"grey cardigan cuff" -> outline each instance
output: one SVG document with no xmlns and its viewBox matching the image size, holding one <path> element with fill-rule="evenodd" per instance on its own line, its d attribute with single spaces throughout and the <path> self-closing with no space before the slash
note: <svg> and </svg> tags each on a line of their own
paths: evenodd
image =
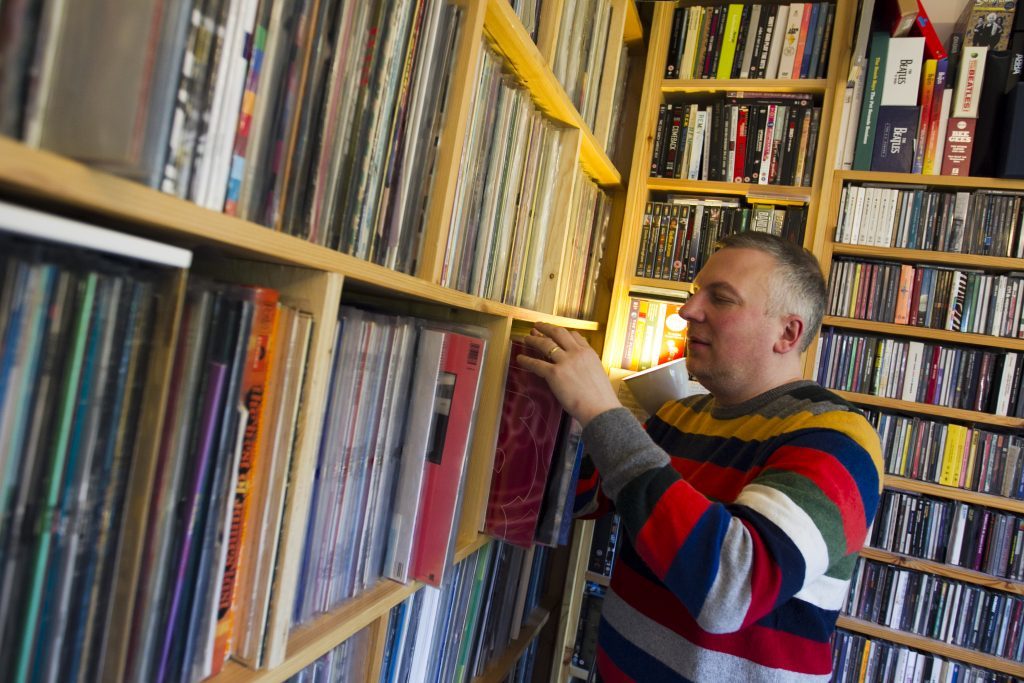
<svg viewBox="0 0 1024 683">
<path fill-rule="evenodd" d="M 616 408 L 605 412 L 594 418 L 582 432 L 586 451 L 591 457 L 601 476 L 605 494 L 614 501 L 622 490 L 631 480 L 649 470 L 662 467 L 669 463 L 669 456 L 654 443 L 636 418 L 626 408 Z"/>
</svg>

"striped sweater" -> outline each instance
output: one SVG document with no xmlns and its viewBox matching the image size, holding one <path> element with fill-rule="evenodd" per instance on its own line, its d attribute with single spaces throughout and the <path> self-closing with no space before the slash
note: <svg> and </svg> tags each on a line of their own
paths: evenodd
<svg viewBox="0 0 1024 683">
<path fill-rule="evenodd" d="M 625 408 L 608 411 L 590 422 L 582 436 L 598 473 L 581 479 L 576 512 L 592 516 L 614 507 L 622 519 L 619 554 L 604 605 L 598 640 L 598 669 L 604 682 L 675 682 L 828 681 L 831 671 L 830 637 L 848 589 L 858 550 L 864 543 L 879 500 L 882 467 L 879 440 L 869 423 L 849 404 L 810 381 L 799 381 L 779 387 L 737 406 L 721 407 L 707 394 L 666 404 L 647 424 L 647 433 Z"/>
</svg>

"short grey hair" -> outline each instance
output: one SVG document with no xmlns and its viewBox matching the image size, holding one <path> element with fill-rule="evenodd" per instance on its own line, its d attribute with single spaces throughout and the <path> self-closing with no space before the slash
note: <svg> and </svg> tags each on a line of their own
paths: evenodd
<svg viewBox="0 0 1024 683">
<path fill-rule="evenodd" d="M 819 262 L 811 252 L 801 246 L 769 233 L 748 231 L 730 235 L 717 242 L 716 249 L 742 248 L 764 252 L 774 257 L 777 265 L 769 284 L 771 312 L 781 314 L 796 314 L 803 320 L 805 328 L 799 347 L 800 352 L 805 350 L 820 329 L 827 299 L 827 288 Z"/>
</svg>

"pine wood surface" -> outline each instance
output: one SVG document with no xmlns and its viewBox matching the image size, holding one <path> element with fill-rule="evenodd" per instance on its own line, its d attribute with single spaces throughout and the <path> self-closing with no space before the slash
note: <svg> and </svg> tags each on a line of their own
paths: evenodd
<svg viewBox="0 0 1024 683">
<path fill-rule="evenodd" d="M 891 475 L 884 475 L 884 485 L 888 488 L 896 489 L 979 505 L 1014 513 L 1024 515 L 1024 501 L 1017 499 L 983 493 Z"/>
<path fill-rule="evenodd" d="M 956 580 L 990 589 L 1011 593 L 1017 595 L 1024 595 L 1024 584 L 1017 582 L 992 576 L 984 573 L 939 562 L 926 560 L 898 553 L 866 547 L 860 551 L 860 555 L 865 558 L 882 562 L 903 568 L 911 569 Z"/>
<path fill-rule="evenodd" d="M 595 136 L 574 107 L 535 43 L 523 27 L 507 0 L 486 0 L 484 30 L 518 76 L 529 90 L 537 105 L 549 116 L 579 129 L 583 136 L 580 154 L 580 162 L 585 172 L 603 187 L 613 187 L 620 184 L 621 176 Z"/>
<path fill-rule="evenodd" d="M 747 79 L 663 79 L 660 87 L 661 93 L 709 93 L 731 91 L 754 92 L 825 94 L 830 82 L 826 79 Z"/>
<path fill-rule="evenodd" d="M 551 614 L 551 610 L 545 603 L 533 610 L 521 629 L 520 635 L 508 646 L 500 657 L 494 660 L 481 675 L 473 678 L 473 683 L 501 683 L 532 642 L 547 624 Z"/>
<path fill-rule="evenodd" d="M 989 347 L 995 346 L 1011 350 L 1024 350 L 1024 339 L 960 332 L 909 325 L 871 321 L 845 317 L 825 316 L 823 325 L 837 327 L 881 334 L 886 336 L 909 337 L 960 344 Z"/>
<path fill-rule="evenodd" d="M 1024 419 L 992 415 L 988 413 L 966 410 L 880 397 L 871 395 L 844 391 L 834 392 L 851 402 L 876 408 L 881 408 L 904 412 L 927 415 L 975 424 L 1019 429 L 1024 428 Z"/>
</svg>

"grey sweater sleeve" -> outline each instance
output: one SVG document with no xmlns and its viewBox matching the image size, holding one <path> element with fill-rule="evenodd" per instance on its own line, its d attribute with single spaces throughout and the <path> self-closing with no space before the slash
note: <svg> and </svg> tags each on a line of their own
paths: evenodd
<svg viewBox="0 0 1024 683">
<path fill-rule="evenodd" d="M 627 483 L 647 471 L 669 464 L 669 456 L 655 444 L 636 418 L 626 408 L 617 408 L 605 412 L 593 419 L 583 431 L 583 441 L 601 477 L 605 494 L 614 501 Z"/>
</svg>

